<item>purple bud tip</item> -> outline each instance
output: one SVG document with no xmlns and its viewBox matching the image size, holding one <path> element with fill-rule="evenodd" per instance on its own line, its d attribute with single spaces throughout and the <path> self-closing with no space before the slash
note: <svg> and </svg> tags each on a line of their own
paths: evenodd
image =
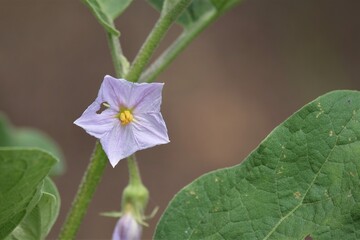
<svg viewBox="0 0 360 240">
<path fill-rule="evenodd" d="M 116 225 L 115 229 L 113 233 L 112 240 L 140 240 L 142 231 L 142 227 L 141 226 L 134 218 L 131 214 L 127 213 L 120 218 Z"/>
</svg>

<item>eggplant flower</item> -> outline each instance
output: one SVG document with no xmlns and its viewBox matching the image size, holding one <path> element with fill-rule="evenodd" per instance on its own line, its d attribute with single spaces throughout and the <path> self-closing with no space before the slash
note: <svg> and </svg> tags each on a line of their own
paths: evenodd
<svg viewBox="0 0 360 240">
<path fill-rule="evenodd" d="M 89 134 L 99 139 L 106 154 L 112 166 L 115 167 L 120 160 L 125 158 L 137 151 L 155 146 L 155 145 L 164 144 L 169 142 L 166 125 L 160 112 L 160 107 L 162 99 L 161 94 L 164 83 L 133 83 L 123 79 L 117 79 L 110 76 L 105 76 L 96 99 L 74 123 L 82 128 Z"/>
<path fill-rule="evenodd" d="M 120 218 L 116 225 L 113 233 L 112 240 L 140 240 L 142 231 L 142 227 L 141 226 L 130 213 L 126 214 Z"/>
</svg>

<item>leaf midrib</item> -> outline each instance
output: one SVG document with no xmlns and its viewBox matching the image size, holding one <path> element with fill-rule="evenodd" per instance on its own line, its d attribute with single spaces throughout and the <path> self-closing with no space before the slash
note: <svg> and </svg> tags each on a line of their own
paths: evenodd
<svg viewBox="0 0 360 240">
<path fill-rule="evenodd" d="M 336 140 L 334 145 L 330 151 L 324 162 L 321 166 L 319 170 L 314 177 L 308 188 L 305 192 L 303 197 L 298 205 L 293 208 L 295 209 L 292 210 L 278 221 L 277 223 L 270 231 L 262 240 L 266 240 L 271 236 L 284 220 L 288 218 L 290 216 L 299 208 L 303 205 L 303 201 L 314 184 L 324 166 L 325 166 L 330 158 L 331 155 L 334 150 L 338 146 L 338 140 L 340 136 L 344 129 L 346 129 L 351 120 L 353 119 L 354 115 L 352 115 L 352 116 L 348 121 L 342 128 L 340 131 L 337 135 Z M 195 230 L 196 229 L 193 229 L 188 239 L 189 240 L 190 240 Z M 332 123 L 331 118 L 328 116 L 330 120 L 331 124 Z M 357 111 L 360 109 L 356 110 Z"/>
<path fill-rule="evenodd" d="M 333 147 L 330 151 L 326 159 L 322 165 L 321 166 L 319 170 L 310 184 L 303 197 L 298 205 L 293 208 L 295 209 L 292 210 L 278 221 L 278 222 L 263 239 L 263 240 L 267 240 L 275 231 L 280 225 L 284 220 L 294 213 L 297 209 L 303 205 L 303 201 L 314 184 L 324 166 L 325 166 L 330 158 L 331 155 L 334 150 L 338 145 L 337 145 L 339 137 L 340 136 L 342 132 L 353 118 L 354 116 L 353 114 L 352 116 L 349 120 L 343 127 L 337 135 L 337 137 L 335 143 Z M 331 119 L 330 120 L 332 123 Z"/>
</svg>

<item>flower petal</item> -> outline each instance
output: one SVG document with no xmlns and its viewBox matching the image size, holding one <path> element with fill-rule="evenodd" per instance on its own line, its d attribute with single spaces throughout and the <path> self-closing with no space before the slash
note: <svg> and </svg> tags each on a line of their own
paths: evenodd
<svg viewBox="0 0 360 240">
<path fill-rule="evenodd" d="M 141 225 L 137 223 L 135 219 L 130 213 L 127 213 L 119 219 L 114 230 L 112 240 L 140 240 L 141 238 L 142 229 Z"/>
<path fill-rule="evenodd" d="M 133 123 L 131 123 L 133 128 L 133 132 L 137 143 L 138 143 L 139 150 L 151 147 L 156 145 L 168 143 L 169 141 L 167 130 L 165 123 L 161 114 L 159 113 L 149 113 L 145 114 L 140 114 L 136 115 Z"/>
<path fill-rule="evenodd" d="M 99 138 L 104 150 L 108 157 L 113 167 L 122 159 L 129 156 L 138 150 L 169 142 L 166 126 L 160 112 L 160 107 L 162 99 L 161 93 L 164 83 L 135 83 L 129 82 L 123 79 L 117 79 L 107 75 L 101 85 L 97 98 L 74 123 L 83 128 L 91 135 Z M 128 108 L 129 112 L 134 116 L 134 120 L 125 125 L 122 124 L 118 118 L 119 111 L 128 110 L 122 108 Z M 101 105 L 105 102 L 111 106 L 100 113 L 99 112 Z"/>
<path fill-rule="evenodd" d="M 136 87 L 133 88 L 131 94 L 129 102 L 129 104 L 133 109 L 134 113 L 137 114 L 152 112 L 159 112 L 162 99 L 161 95 L 164 84 L 165 83 L 135 83 Z"/>
<path fill-rule="evenodd" d="M 81 116 L 81 117 L 76 120 L 75 119 L 74 125 L 75 124 L 81 127 L 89 134 L 97 138 L 102 138 L 106 133 L 112 129 L 117 120 L 115 116 L 117 113 L 111 109 L 107 109 L 102 112 L 98 114 L 97 112 L 100 108 L 102 104 L 97 101 L 95 101 L 87 108 Z"/>
<path fill-rule="evenodd" d="M 111 108 L 118 111 L 120 106 L 122 106 L 129 107 L 127 103 L 133 88 L 133 83 L 123 79 L 117 79 L 108 75 L 106 75 L 101 85 L 98 96 L 99 101 L 105 102 L 109 103 Z"/>
<path fill-rule="evenodd" d="M 100 141 L 104 150 L 107 155 L 110 162 L 113 167 L 121 160 L 129 156 L 138 150 L 138 145 L 135 139 L 133 134 L 132 127 L 129 125 L 122 126 L 118 120 L 114 127 L 109 131 L 107 135 L 103 136 Z"/>
</svg>

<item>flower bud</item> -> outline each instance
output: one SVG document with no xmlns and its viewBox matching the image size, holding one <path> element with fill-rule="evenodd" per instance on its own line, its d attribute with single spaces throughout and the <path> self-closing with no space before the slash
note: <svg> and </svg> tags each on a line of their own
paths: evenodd
<svg viewBox="0 0 360 240">
<path fill-rule="evenodd" d="M 146 206 L 148 202 L 149 196 L 149 192 L 145 186 L 140 182 L 138 183 L 131 183 L 124 189 L 122 199 L 122 211 L 125 212 L 132 212 L 136 219 L 143 219 L 143 214 L 146 208 Z"/>
<path fill-rule="evenodd" d="M 112 240 L 140 240 L 142 231 L 142 227 L 141 226 L 136 220 L 131 213 L 127 213 L 121 217 L 117 223 L 115 229 L 113 233 Z"/>
</svg>

